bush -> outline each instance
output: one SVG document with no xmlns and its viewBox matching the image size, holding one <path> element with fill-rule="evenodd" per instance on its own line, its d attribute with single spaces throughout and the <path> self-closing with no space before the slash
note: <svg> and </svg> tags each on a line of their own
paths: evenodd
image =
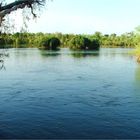
<svg viewBox="0 0 140 140">
<path fill-rule="evenodd" d="M 77 36 L 73 38 L 69 41 L 69 48 L 73 50 L 98 50 L 100 48 L 100 44 L 98 40 L 95 39 L 91 40 L 87 38 L 81 36 Z"/>
<path fill-rule="evenodd" d="M 6 44 L 4 39 L 2 38 L 0 38 L 0 48 L 4 48 L 4 47 Z"/>
<path fill-rule="evenodd" d="M 42 39 L 42 41 L 40 43 L 40 47 L 41 49 L 50 50 L 58 50 L 60 45 L 61 45 L 60 40 L 57 38 L 54 37 L 50 38 L 46 39 L 48 38 L 44 39 Z"/>
<path fill-rule="evenodd" d="M 100 44 L 98 40 L 96 39 L 95 39 L 91 40 L 89 51 L 90 50 L 99 50 L 100 46 Z"/>
</svg>

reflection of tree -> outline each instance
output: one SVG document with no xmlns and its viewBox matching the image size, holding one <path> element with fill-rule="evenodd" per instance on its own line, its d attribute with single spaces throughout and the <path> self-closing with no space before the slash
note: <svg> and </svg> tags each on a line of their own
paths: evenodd
<svg viewBox="0 0 140 140">
<path fill-rule="evenodd" d="M 90 57 L 99 56 L 99 51 L 94 52 L 90 51 L 91 52 L 87 51 L 88 52 L 84 51 L 85 52 L 81 51 L 76 51 L 78 52 L 72 52 L 71 55 L 76 58 L 86 57 Z"/>
<path fill-rule="evenodd" d="M 135 91 L 134 92 L 137 99 L 140 100 L 140 66 L 137 66 L 135 72 L 135 80 L 134 85 Z"/>
<path fill-rule="evenodd" d="M 140 87 L 140 66 L 136 68 L 135 76 L 136 82 Z"/>
<path fill-rule="evenodd" d="M 4 61 L 5 57 L 9 57 L 9 53 L 3 52 L 1 53 L 0 54 L 0 70 L 4 70 L 3 69 L 5 70 L 6 69 L 4 63 Z"/>
<path fill-rule="evenodd" d="M 49 51 L 43 50 L 40 51 L 42 56 L 47 57 L 52 57 L 60 55 L 59 51 L 51 51 L 47 50 Z"/>
<path fill-rule="evenodd" d="M 0 70 L 4 69 L 5 70 L 6 69 L 4 65 L 4 60 L 0 60 Z"/>
</svg>

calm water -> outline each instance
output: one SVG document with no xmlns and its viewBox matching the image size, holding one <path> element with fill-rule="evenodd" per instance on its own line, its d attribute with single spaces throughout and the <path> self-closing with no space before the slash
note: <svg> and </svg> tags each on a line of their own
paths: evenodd
<svg viewBox="0 0 140 140">
<path fill-rule="evenodd" d="M 131 50 L 125 49 L 101 49 L 100 52 L 77 52 L 73 53 L 66 49 L 64 49 L 59 52 L 45 52 L 35 49 L 12 49 L 8 51 L 10 55 L 5 60 L 5 69 L 0 70 L 0 138 L 80 138 L 140 138 L 140 65 L 137 64 L 135 58 L 127 53 Z"/>
</svg>

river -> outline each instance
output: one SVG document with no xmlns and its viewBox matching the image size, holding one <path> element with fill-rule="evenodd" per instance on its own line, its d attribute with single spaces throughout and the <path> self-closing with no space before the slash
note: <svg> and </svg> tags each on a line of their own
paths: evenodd
<svg viewBox="0 0 140 140">
<path fill-rule="evenodd" d="M 73 139 L 86 139 L 99 138 L 103 139 L 107 138 L 128 139 L 140 138 L 140 65 L 136 62 L 136 58 L 130 55 L 129 53 L 132 49 L 102 49 L 98 52 L 88 51 L 90 52 L 79 51 L 73 52 L 66 49 L 56 52 L 41 51 L 37 49 L 9 49 L 7 52 L 9 53 L 9 57 L 4 57 L 4 67 L 0 72 L 0 138 L 13 138 L 20 139 L 18 138 L 27 139 L 41 138 L 66 139 L 66 138 Z"/>
</svg>

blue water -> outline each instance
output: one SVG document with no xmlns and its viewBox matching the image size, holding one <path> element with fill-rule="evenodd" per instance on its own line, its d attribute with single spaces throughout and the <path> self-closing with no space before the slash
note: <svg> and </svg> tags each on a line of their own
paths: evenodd
<svg viewBox="0 0 140 140">
<path fill-rule="evenodd" d="M 61 138 L 65 139 L 67 138 L 71 139 L 102 138 L 130 138 L 140 138 L 140 65 L 136 63 L 136 58 L 128 53 L 132 50 L 126 49 L 102 49 L 98 52 L 72 52 L 67 49 L 63 49 L 57 52 L 47 52 L 36 49 L 8 49 L 9 57 L 4 58 L 4 63 L 5 69 L 3 68 L 0 72 L 0 138 L 39 138 L 55 138 L 59 139 Z"/>
</svg>

